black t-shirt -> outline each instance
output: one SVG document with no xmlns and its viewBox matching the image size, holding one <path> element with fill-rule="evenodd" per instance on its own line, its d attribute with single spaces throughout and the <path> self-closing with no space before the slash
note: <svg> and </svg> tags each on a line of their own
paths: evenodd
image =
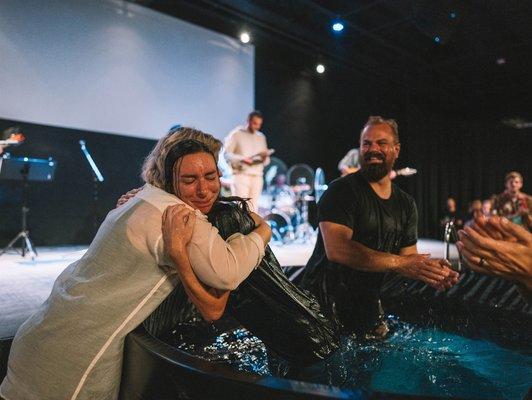
<svg viewBox="0 0 532 400">
<path fill-rule="evenodd" d="M 398 254 L 402 248 L 417 244 L 417 230 L 418 218 L 416 205 L 412 197 L 393 184 L 391 197 L 383 200 L 374 191 L 361 173 L 357 172 L 334 181 L 323 195 L 318 205 L 318 222 L 332 222 L 346 226 L 353 230 L 352 240 L 356 241 L 371 249 L 382 252 Z M 302 286 L 314 292 L 324 307 L 337 316 L 346 329 L 352 331 L 363 329 L 375 322 L 380 310 L 379 295 L 383 274 L 358 271 L 346 266 L 329 261 L 326 255 L 322 236 L 319 232 L 315 249 L 306 267 L 302 281 Z"/>
</svg>

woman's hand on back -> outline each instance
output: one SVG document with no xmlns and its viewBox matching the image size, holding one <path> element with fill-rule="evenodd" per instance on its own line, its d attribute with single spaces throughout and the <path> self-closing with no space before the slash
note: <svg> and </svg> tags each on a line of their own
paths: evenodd
<svg viewBox="0 0 532 400">
<path fill-rule="evenodd" d="M 129 191 L 120 197 L 117 202 L 116 207 L 120 207 L 122 205 L 126 203 L 138 193 L 142 188 L 136 188 Z"/>
</svg>

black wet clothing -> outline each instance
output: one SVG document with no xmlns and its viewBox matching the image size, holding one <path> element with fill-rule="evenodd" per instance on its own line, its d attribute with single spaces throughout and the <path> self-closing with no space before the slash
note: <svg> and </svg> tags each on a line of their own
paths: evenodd
<svg viewBox="0 0 532 400">
<path fill-rule="evenodd" d="M 361 173 L 357 172 L 335 180 L 324 194 L 318 205 L 318 214 L 319 222 L 332 222 L 346 226 L 353 230 L 352 240 L 356 241 L 373 250 L 395 254 L 399 254 L 401 249 L 417 244 L 417 230 L 418 218 L 416 206 L 412 197 L 393 184 L 391 197 L 383 200 L 374 191 Z M 323 307 L 338 318 L 345 332 L 366 332 L 380 322 L 382 311 L 379 298 L 379 291 L 385 273 L 376 273 L 357 271 L 347 266 L 329 261 L 326 255 L 323 239 L 320 231 L 312 256 L 306 266 L 301 285 L 315 294 Z"/>
</svg>

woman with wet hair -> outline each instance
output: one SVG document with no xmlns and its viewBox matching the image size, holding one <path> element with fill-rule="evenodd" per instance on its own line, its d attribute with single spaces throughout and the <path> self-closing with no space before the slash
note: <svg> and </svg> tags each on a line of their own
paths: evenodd
<svg viewBox="0 0 532 400">
<path fill-rule="evenodd" d="M 57 279 L 49 297 L 19 329 L 12 344 L 7 375 L 0 388 L 0 396 L 7 400 L 24 399 L 117 399 L 119 389 L 124 339 L 127 334 L 141 323 L 178 286 L 183 284 L 189 296 L 206 319 L 216 319 L 222 314 L 227 298 L 227 290 L 235 289 L 263 259 L 265 246 L 271 235 L 269 226 L 254 214 L 254 227 L 248 234 L 236 233 L 224 240 L 204 215 L 219 198 L 219 177 L 213 148 L 220 144 L 211 136 L 190 128 L 180 128 L 161 139 L 145 162 L 143 173 L 146 184 L 133 199 L 109 213 L 84 256 L 66 268 Z"/>
</svg>

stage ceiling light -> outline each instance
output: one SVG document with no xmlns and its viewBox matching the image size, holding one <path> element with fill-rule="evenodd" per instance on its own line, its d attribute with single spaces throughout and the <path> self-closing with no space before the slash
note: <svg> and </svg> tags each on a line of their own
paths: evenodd
<svg viewBox="0 0 532 400">
<path fill-rule="evenodd" d="M 344 27 L 344 24 L 342 22 L 338 21 L 334 21 L 332 28 L 334 32 L 339 32 L 343 31 Z"/>
<path fill-rule="evenodd" d="M 247 32 L 242 32 L 240 35 L 240 41 L 245 44 L 249 43 L 251 39 L 251 37 L 249 33 Z"/>
</svg>

